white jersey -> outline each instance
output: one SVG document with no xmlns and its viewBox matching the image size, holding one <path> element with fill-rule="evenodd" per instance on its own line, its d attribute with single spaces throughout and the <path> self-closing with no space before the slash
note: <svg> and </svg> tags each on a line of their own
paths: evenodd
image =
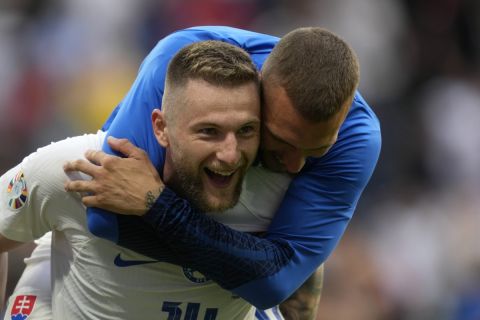
<svg viewBox="0 0 480 320">
<path fill-rule="evenodd" d="M 87 229 L 85 209 L 78 195 L 64 192 L 64 184 L 68 179 L 61 166 L 67 161 L 82 158 L 86 149 L 100 149 L 104 139 L 104 133 L 67 139 L 41 149 L 28 157 L 19 165 L 3 175 L 0 181 L 0 233 L 13 240 L 27 242 L 39 238 L 49 231 L 53 231 L 52 254 L 52 278 L 53 283 L 52 304 L 54 319 L 254 319 L 254 308 L 244 300 L 223 289 L 197 272 L 166 263 L 158 262 L 102 239 L 92 236 Z M 251 192 L 242 192 L 239 205 L 224 214 L 215 217 L 223 222 L 243 231 L 265 231 L 290 181 L 288 175 L 270 174 L 275 187 L 265 188 L 265 170 L 254 168 L 248 173 L 243 187 Z M 20 314 L 29 315 L 28 306 L 36 301 L 28 301 L 14 308 Z"/>
<path fill-rule="evenodd" d="M 27 320 L 53 320 L 51 303 L 52 305 L 51 276 L 51 233 L 48 233 L 38 241 L 35 241 L 37 244 L 30 257 L 25 259 L 26 265 L 21 277 L 17 283 L 14 291 L 7 301 L 7 305 L 5 311 L 4 320 L 14 320 L 18 319 Z"/>
</svg>

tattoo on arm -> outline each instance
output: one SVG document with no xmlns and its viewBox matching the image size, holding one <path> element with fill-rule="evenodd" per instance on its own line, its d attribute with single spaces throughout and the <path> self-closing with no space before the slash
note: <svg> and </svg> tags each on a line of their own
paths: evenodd
<svg viewBox="0 0 480 320">
<path fill-rule="evenodd" d="M 146 194 L 145 199 L 145 203 L 147 211 L 151 209 L 155 203 L 157 198 L 159 197 L 162 192 L 164 188 L 163 186 L 159 188 L 158 193 L 155 194 L 153 191 L 149 190 Z"/>
<path fill-rule="evenodd" d="M 324 265 L 322 264 L 299 289 L 280 305 L 280 309 L 283 315 L 286 320 L 314 320 L 316 317 L 322 289 L 323 285 L 323 277 Z"/>
</svg>

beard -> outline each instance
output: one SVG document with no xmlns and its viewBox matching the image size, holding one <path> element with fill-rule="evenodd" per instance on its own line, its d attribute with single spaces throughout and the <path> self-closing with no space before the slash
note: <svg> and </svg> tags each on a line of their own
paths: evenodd
<svg viewBox="0 0 480 320">
<path fill-rule="evenodd" d="M 233 192 L 229 192 L 228 197 L 229 199 L 224 198 L 223 201 L 211 201 L 206 193 L 201 177 L 202 172 L 194 173 L 188 167 L 188 163 L 182 156 L 181 158 L 173 159 L 174 174 L 172 178 L 169 182 L 169 186 L 179 195 L 190 202 L 195 208 L 203 212 L 219 212 L 224 211 L 233 207 L 237 204 L 241 193 L 243 180 L 247 167 L 246 165 L 239 168 L 237 174 L 241 175 L 237 181 L 233 189 Z"/>
</svg>

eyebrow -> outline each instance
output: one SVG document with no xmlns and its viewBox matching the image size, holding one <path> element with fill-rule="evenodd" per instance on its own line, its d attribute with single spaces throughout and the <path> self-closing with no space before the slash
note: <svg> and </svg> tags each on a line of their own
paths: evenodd
<svg viewBox="0 0 480 320">
<path fill-rule="evenodd" d="M 281 138 L 276 135 L 271 131 L 269 130 L 271 135 L 278 141 L 286 144 L 296 149 L 298 149 L 297 147 Z M 334 144 L 330 144 L 332 145 L 324 145 L 319 147 L 307 149 L 303 149 L 301 150 L 310 151 L 315 151 L 324 149 L 329 148 Z"/>
<path fill-rule="evenodd" d="M 217 123 L 209 121 L 205 121 L 203 122 L 199 122 L 192 125 L 192 127 L 206 127 L 204 126 L 211 127 L 218 127 L 216 128 L 222 127 L 222 124 Z M 252 125 L 260 125 L 261 121 L 257 119 L 253 120 L 252 118 L 252 120 L 248 120 L 245 122 L 241 124 L 241 126 Z"/>
</svg>

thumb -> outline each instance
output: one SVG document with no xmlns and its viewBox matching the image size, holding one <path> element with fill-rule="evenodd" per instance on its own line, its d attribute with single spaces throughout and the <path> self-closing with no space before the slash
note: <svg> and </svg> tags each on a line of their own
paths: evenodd
<svg viewBox="0 0 480 320">
<path fill-rule="evenodd" d="M 133 158 L 141 160 L 141 159 L 145 158 L 145 152 L 141 149 L 132 144 L 128 139 L 120 139 L 110 136 L 106 139 L 109 145 L 113 150 L 118 152 L 129 158 Z"/>
</svg>

